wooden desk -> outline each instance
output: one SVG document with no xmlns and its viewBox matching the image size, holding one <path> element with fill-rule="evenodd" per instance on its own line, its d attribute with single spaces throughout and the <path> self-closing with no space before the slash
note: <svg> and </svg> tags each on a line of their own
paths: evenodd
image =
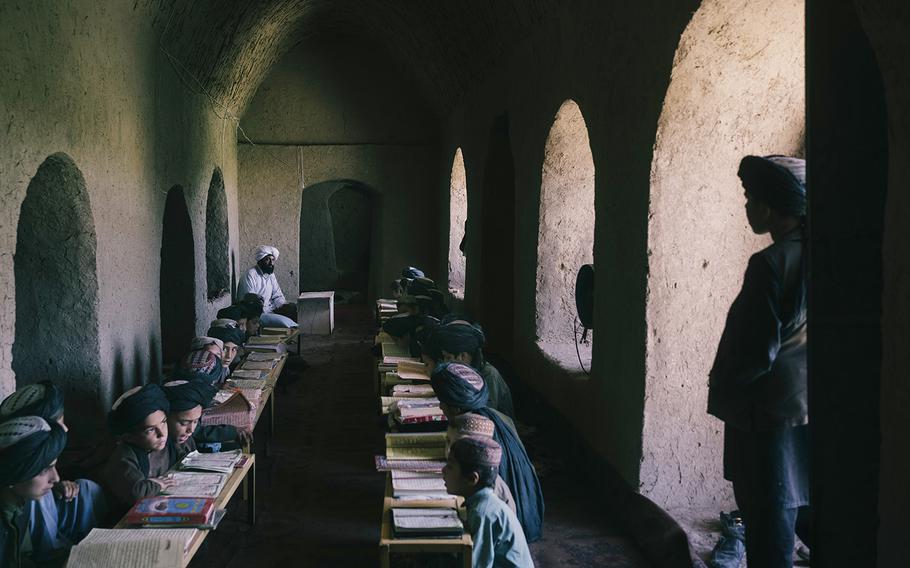
<svg viewBox="0 0 910 568">
<path fill-rule="evenodd" d="M 274 433 L 275 423 L 275 408 L 276 386 L 288 358 L 288 354 L 281 354 L 276 364 L 263 381 L 259 403 L 256 409 L 256 414 L 251 425 L 253 431 L 259 423 L 267 406 L 269 410 L 264 454 L 268 457 L 270 441 Z M 250 454 L 250 446 L 248 445 L 245 449 Z M 241 363 L 240 370 L 243 366 Z"/>
<path fill-rule="evenodd" d="M 235 469 L 233 473 L 229 476 L 222 490 L 215 500 L 215 509 L 225 509 L 239 487 L 241 487 L 249 476 L 251 491 L 244 491 L 243 498 L 248 502 L 248 522 L 255 525 L 255 455 L 247 454 L 247 459 L 243 466 Z M 188 546 L 184 558 L 183 566 L 187 567 L 211 531 L 207 529 L 197 529 Z M 130 528 L 123 517 L 114 527 L 119 529 Z M 153 528 L 136 528 L 135 530 L 158 530 Z"/>
<path fill-rule="evenodd" d="M 448 499 L 422 500 L 397 500 L 393 498 L 391 478 L 391 473 L 388 473 L 382 513 L 380 541 L 379 543 L 380 561 L 382 568 L 388 568 L 390 564 L 390 553 L 453 553 L 461 555 L 463 568 L 471 568 L 473 544 L 471 536 L 466 533 L 460 539 L 394 538 L 392 532 L 391 508 L 459 508 L 463 503 L 463 498 L 454 496 Z"/>
</svg>

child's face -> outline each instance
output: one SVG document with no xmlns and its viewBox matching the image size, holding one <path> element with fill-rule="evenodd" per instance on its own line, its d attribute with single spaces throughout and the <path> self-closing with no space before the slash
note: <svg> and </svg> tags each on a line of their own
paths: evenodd
<svg viewBox="0 0 910 568">
<path fill-rule="evenodd" d="M 138 427 L 135 431 L 125 435 L 126 441 L 138 447 L 147 451 L 156 451 L 164 449 L 167 443 L 168 431 L 167 417 L 163 411 L 159 410 L 147 416 L 142 425 Z"/>
<path fill-rule="evenodd" d="M 447 462 L 442 471 L 445 486 L 448 493 L 454 495 L 467 496 L 472 492 L 473 486 L 472 480 L 464 478 L 460 466 L 453 456 L 449 455 Z"/>
<path fill-rule="evenodd" d="M 173 412 L 168 416 L 167 423 L 169 432 L 171 436 L 177 444 L 183 444 L 192 436 L 198 425 L 202 412 L 202 406 L 197 406 L 188 410 L 177 412 Z"/>
<path fill-rule="evenodd" d="M 28 480 L 15 484 L 11 487 L 13 494 L 22 499 L 28 501 L 40 499 L 53 489 L 54 484 L 61 481 L 56 469 L 56 459 L 50 465 L 34 477 Z"/>
<path fill-rule="evenodd" d="M 248 318 L 246 322 L 246 334 L 251 337 L 259 334 L 259 330 L 260 324 L 260 320 L 257 316 L 256 318 Z"/>
<path fill-rule="evenodd" d="M 233 361 L 236 356 L 238 351 L 238 347 L 235 343 L 231 342 L 224 343 L 224 348 L 222 360 L 222 365 L 227 366 Z"/>
</svg>

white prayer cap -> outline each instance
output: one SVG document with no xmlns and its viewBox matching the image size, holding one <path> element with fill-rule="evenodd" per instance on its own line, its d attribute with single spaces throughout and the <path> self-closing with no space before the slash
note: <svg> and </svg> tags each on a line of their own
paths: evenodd
<svg viewBox="0 0 910 568">
<path fill-rule="evenodd" d="M 275 261 L 279 256 L 279 252 L 277 248 L 267 245 L 260 245 L 256 250 L 254 255 L 257 262 L 266 256 L 271 255 Z"/>
<path fill-rule="evenodd" d="M 217 346 L 219 350 L 223 350 L 223 343 L 220 339 L 204 336 L 199 336 L 193 338 L 190 344 L 190 351 L 195 351 L 203 349 L 207 346 L 213 344 Z"/>
</svg>

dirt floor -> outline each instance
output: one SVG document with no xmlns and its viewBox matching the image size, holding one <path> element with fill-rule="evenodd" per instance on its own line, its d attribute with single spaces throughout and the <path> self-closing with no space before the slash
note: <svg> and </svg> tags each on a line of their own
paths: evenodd
<svg viewBox="0 0 910 568">
<path fill-rule="evenodd" d="M 282 376 L 277 395 L 276 430 L 267 459 L 263 455 L 264 428 L 257 429 L 258 517 L 255 527 L 245 523 L 245 509 L 237 496 L 221 526 L 207 540 L 191 567 L 215 566 L 233 568 L 260 566 L 378 567 L 379 522 L 385 477 L 374 469 L 373 456 L 384 451 L 383 429 L 374 389 L 373 360 L 369 350 L 375 330 L 369 312 L 361 306 L 337 306 L 335 334 L 327 339 L 306 339 L 301 353 L 310 366 L 303 372 L 290 366 Z M 574 480 L 571 472 L 554 465 L 539 468 L 546 502 L 545 537 L 530 547 L 537 567 L 642 567 L 648 565 L 631 543 L 594 507 L 586 486 Z M 443 566 L 452 563 L 450 558 L 422 558 L 415 561 L 393 557 L 393 566 Z M 548 448 L 537 447 L 528 443 L 530 455 L 554 455 Z"/>
</svg>

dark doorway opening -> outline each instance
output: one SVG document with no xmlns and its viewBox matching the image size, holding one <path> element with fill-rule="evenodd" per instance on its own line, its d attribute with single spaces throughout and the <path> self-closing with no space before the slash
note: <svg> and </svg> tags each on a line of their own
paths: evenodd
<svg viewBox="0 0 910 568">
<path fill-rule="evenodd" d="M 161 253 L 160 286 L 160 307 L 162 350 L 162 359 L 165 364 L 172 364 L 187 349 L 195 331 L 195 303 L 194 299 L 195 281 L 194 243 L 191 222 L 183 190 L 179 185 L 171 188 L 167 195 L 164 214 Z"/>
<path fill-rule="evenodd" d="M 515 182 L 515 175 L 507 115 L 501 115 L 494 119 L 490 135 L 490 142 L 486 158 L 482 188 L 481 292 L 480 302 L 483 325 L 486 329 L 489 349 L 504 356 L 512 353 L 514 329 L 514 304 L 512 300 L 514 285 Z"/>
<path fill-rule="evenodd" d="M 352 180 L 334 180 L 315 184 L 304 189 L 301 203 L 299 260 L 300 291 L 335 290 L 337 301 L 363 302 L 369 293 L 374 207 L 373 191 L 365 184 Z"/>
<path fill-rule="evenodd" d="M 62 387 L 66 394 L 67 421 L 76 438 L 100 425 L 102 417 L 98 330 L 98 289 L 96 255 L 97 245 L 90 200 L 82 173 L 68 155 L 58 152 L 50 156 L 41 164 L 28 186 L 19 217 L 14 265 L 16 313 L 15 338 L 12 348 L 12 368 L 16 375 L 17 387 L 48 379 Z"/>
</svg>

